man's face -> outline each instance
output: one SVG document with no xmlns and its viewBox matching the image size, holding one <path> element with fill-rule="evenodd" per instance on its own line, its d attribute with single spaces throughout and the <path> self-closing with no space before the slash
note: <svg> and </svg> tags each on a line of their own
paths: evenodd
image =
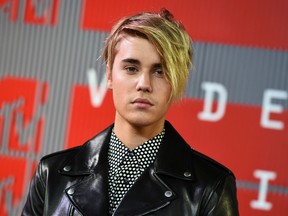
<svg viewBox="0 0 288 216">
<path fill-rule="evenodd" d="M 125 36 L 120 41 L 117 46 L 118 51 L 115 57 L 112 69 L 107 66 L 107 80 L 108 88 L 112 89 L 113 93 L 114 104 L 116 109 L 116 114 L 115 123 L 119 123 L 123 126 L 128 123 L 130 125 L 137 127 L 154 126 L 158 127 L 164 123 L 166 113 L 171 103 L 170 97 L 171 93 L 171 86 L 164 76 L 160 57 L 155 48 L 148 40 L 139 37 Z"/>
</svg>

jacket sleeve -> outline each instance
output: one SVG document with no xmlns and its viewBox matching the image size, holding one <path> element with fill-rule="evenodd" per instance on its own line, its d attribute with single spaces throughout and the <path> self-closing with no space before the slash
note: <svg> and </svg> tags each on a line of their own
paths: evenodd
<svg viewBox="0 0 288 216">
<path fill-rule="evenodd" d="M 236 183 L 235 178 L 233 174 L 228 174 L 219 180 L 209 196 L 209 200 L 207 204 L 207 208 L 205 208 L 205 214 L 202 215 L 213 216 L 239 216 L 238 203 L 237 198 L 237 194 Z"/>
<path fill-rule="evenodd" d="M 42 163 L 40 162 L 34 175 L 31 182 L 30 187 L 25 206 L 24 207 L 21 215 L 24 216 L 32 216 L 30 215 L 37 216 L 42 216 L 43 214 L 45 195 L 45 181 L 43 178 Z"/>
</svg>

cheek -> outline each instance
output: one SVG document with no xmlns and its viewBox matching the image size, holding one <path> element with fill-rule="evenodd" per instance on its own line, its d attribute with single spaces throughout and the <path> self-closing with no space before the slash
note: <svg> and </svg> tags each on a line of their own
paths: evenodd
<svg viewBox="0 0 288 216">
<path fill-rule="evenodd" d="M 124 90 L 126 89 L 128 84 L 124 81 L 117 79 L 116 81 L 116 78 L 113 82 L 113 90 L 116 94 L 120 94 L 126 91 Z"/>
<path fill-rule="evenodd" d="M 134 78 L 126 75 L 120 74 L 119 76 L 119 74 L 112 77 L 114 78 L 113 82 L 114 82 L 113 86 L 114 90 L 116 88 L 118 92 L 120 92 L 124 94 L 126 92 L 127 93 L 132 93 L 136 88 L 137 78 L 136 80 L 134 76 Z M 122 95 L 124 96 L 126 95 Z"/>
<path fill-rule="evenodd" d="M 117 71 L 117 70 L 113 72 L 112 75 L 113 82 L 115 86 L 119 86 L 123 85 L 121 86 L 125 85 L 125 83 L 127 79 L 125 78 L 125 74 L 122 73 L 122 71 Z"/>
<path fill-rule="evenodd" d="M 163 95 L 166 99 L 169 98 L 170 98 L 172 91 L 171 85 L 169 83 L 165 82 L 163 83 L 161 84 L 163 85 L 158 85 L 159 87 L 159 91 L 161 91 Z"/>
<path fill-rule="evenodd" d="M 121 105 L 125 104 L 123 102 L 125 95 L 126 94 L 121 93 L 117 88 L 113 88 L 112 95 L 113 93 L 113 102 L 116 109 L 118 109 L 122 106 Z"/>
<path fill-rule="evenodd" d="M 117 100 L 117 103 L 121 103 L 121 100 L 123 103 L 123 99 L 127 96 L 127 82 L 124 81 L 126 80 L 120 79 L 118 78 L 120 77 L 115 77 L 117 76 L 113 77 L 113 88 L 112 90 L 115 103 Z"/>
</svg>

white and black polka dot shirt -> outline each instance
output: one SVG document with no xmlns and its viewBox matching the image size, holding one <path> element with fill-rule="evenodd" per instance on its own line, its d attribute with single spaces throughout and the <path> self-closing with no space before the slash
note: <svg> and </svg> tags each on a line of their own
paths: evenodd
<svg viewBox="0 0 288 216">
<path fill-rule="evenodd" d="M 154 162 L 159 148 L 165 133 L 165 129 L 163 129 L 161 133 L 134 149 L 130 150 L 121 142 L 113 131 L 112 132 L 108 151 L 109 175 L 108 179 L 109 181 L 109 213 L 113 214 L 119 204 L 126 193 L 129 189 L 135 182 L 140 176 L 146 168 L 147 168 Z"/>
</svg>

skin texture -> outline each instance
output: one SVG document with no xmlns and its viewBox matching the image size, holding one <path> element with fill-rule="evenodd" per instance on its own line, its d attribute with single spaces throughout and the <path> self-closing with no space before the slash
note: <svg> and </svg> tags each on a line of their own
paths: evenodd
<svg viewBox="0 0 288 216">
<path fill-rule="evenodd" d="M 171 104 L 171 86 L 169 82 L 165 77 L 162 68 L 160 56 L 154 46 L 147 40 L 142 38 L 125 35 L 121 40 L 116 47 L 118 51 L 116 55 L 112 68 L 106 67 L 107 82 L 108 88 L 113 91 L 113 97 L 116 110 L 115 123 L 114 130 L 119 139 L 131 150 L 161 132 L 164 126 L 165 116 Z"/>
</svg>

